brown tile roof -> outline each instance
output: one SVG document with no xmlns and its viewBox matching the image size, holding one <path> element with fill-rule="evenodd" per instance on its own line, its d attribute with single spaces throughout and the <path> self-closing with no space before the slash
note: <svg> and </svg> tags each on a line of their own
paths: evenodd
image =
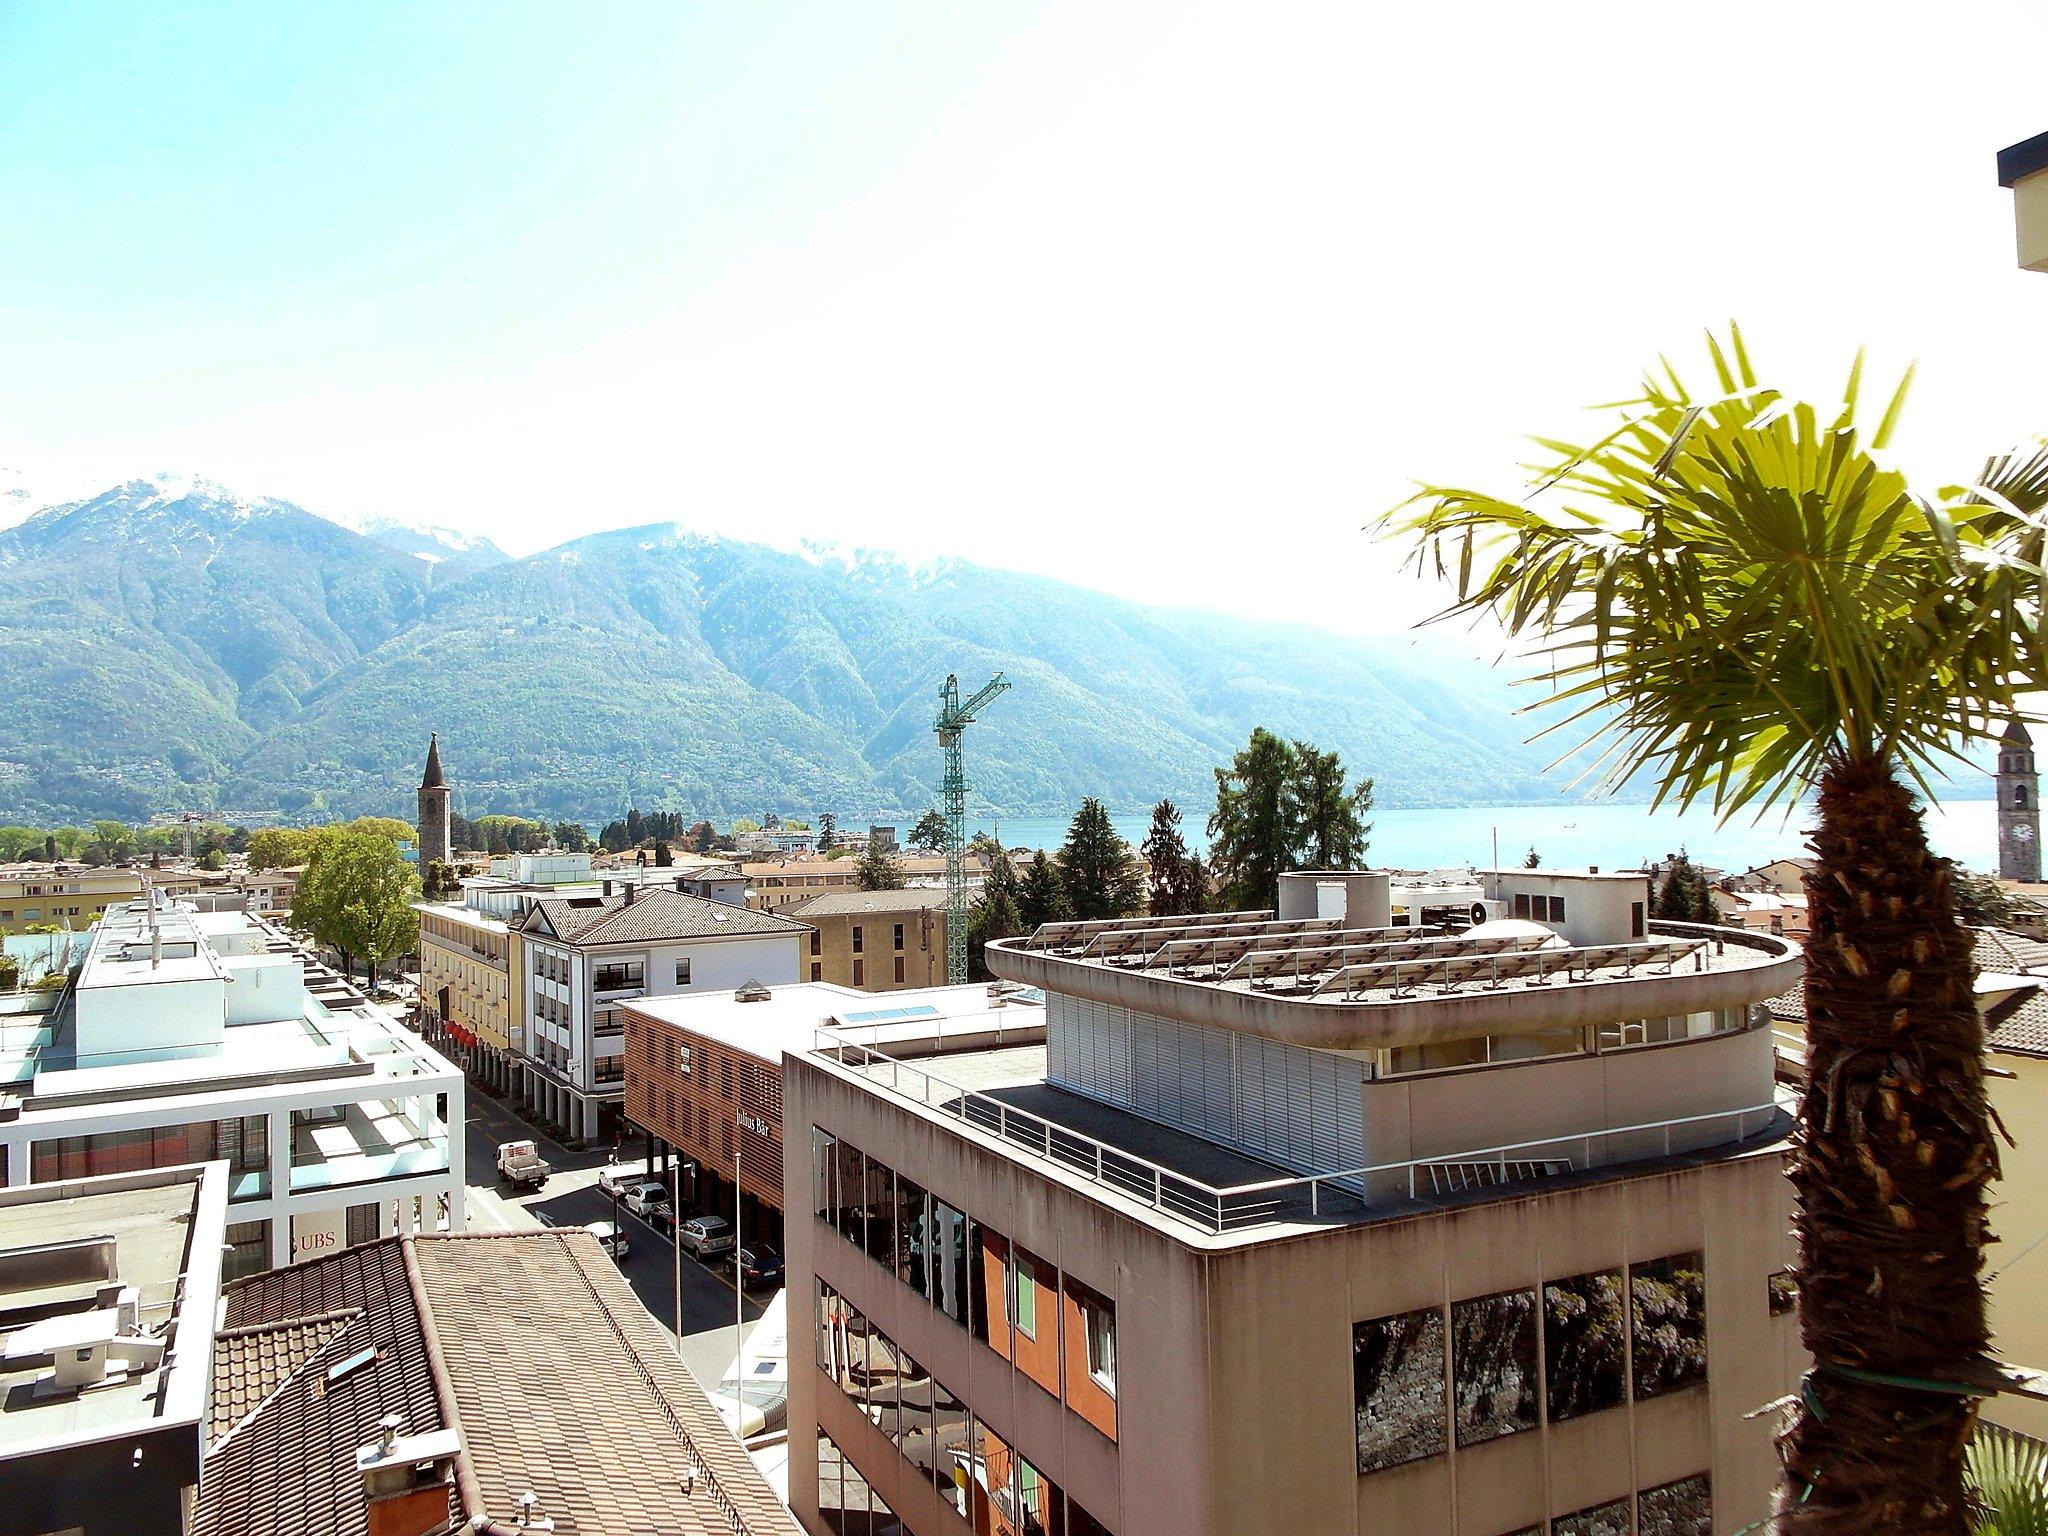
<svg viewBox="0 0 2048 1536">
<path fill-rule="evenodd" d="M 541 899 L 533 908 L 561 940 L 581 945 L 784 934 L 803 932 L 804 925 L 776 915 L 661 888 L 637 893 L 630 903 L 623 896 Z"/>
<path fill-rule="evenodd" d="M 904 888 L 899 890 L 842 892 L 826 893 L 782 909 L 795 916 L 820 916 L 868 913 L 913 912 L 944 907 L 948 896 L 943 888 Z"/>
<path fill-rule="evenodd" d="M 1987 1020 L 1987 1047 L 1994 1052 L 2048 1058 L 2048 996 L 2037 989 L 2000 1017 Z"/>
<path fill-rule="evenodd" d="M 312 1317 L 224 1331 L 216 1335 L 211 1402 L 207 1439 L 209 1447 L 224 1438 L 321 1352 L 327 1343 L 364 1315 L 360 1309 L 348 1309 Z"/>
<path fill-rule="evenodd" d="M 366 1529 L 355 1451 L 375 1438 L 380 1416 L 397 1410 L 409 1435 L 454 1425 L 464 1439 L 449 1517 L 468 1531 L 510 1532 L 520 1497 L 531 1491 L 564 1536 L 801 1536 L 799 1528 L 675 1356 L 672 1346 L 588 1233 L 572 1230 L 386 1239 L 236 1284 L 227 1293 L 227 1347 L 240 1363 L 224 1366 L 241 1401 L 256 1394 L 259 1374 L 246 1365 L 258 1340 L 336 1329 L 227 1433 L 204 1461 L 193 1536 L 351 1536 Z M 375 1362 L 329 1383 L 325 1370 L 368 1342 L 380 1346 Z M 694 1493 L 682 1493 L 681 1473 L 699 1467 Z"/>
<path fill-rule="evenodd" d="M 1974 958 L 1978 969 L 2013 973 L 2024 973 L 2048 968 L 2048 944 L 2008 930 L 1985 927 L 1972 929 Z"/>
<path fill-rule="evenodd" d="M 1806 1016 L 1806 1009 L 1804 993 L 1804 978 L 1786 992 L 1765 1000 L 1765 1007 L 1774 1018 L 1804 1024 Z"/>
</svg>

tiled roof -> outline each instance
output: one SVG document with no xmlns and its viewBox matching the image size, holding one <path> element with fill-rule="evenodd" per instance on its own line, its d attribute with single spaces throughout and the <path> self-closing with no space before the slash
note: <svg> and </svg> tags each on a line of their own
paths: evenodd
<svg viewBox="0 0 2048 1536">
<path fill-rule="evenodd" d="M 223 1293 L 226 1331 L 309 1321 L 349 1310 L 361 1313 L 328 1342 L 319 1359 L 336 1361 L 362 1347 L 375 1347 L 379 1355 L 369 1364 L 330 1383 L 323 1368 L 302 1368 L 222 1440 L 211 1443 L 202 1465 L 191 1536 L 359 1536 L 367 1530 L 363 1492 L 354 1459 L 356 1449 L 376 1439 L 379 1418 L 398 1413 L 409 1436 L 443 1427 L 400 1239 L 391 1238 L 237 1282 Z"/>
<path fill-rule="evenodd" d="M 1978 969 L 2020 974 L 2038 970 L 2048 970 L 2048 944 L 2008 930 L 1982 927 L 1972 929 L 1974 957 Z"/>
<path fill-rule="evenodd" d="M 312 1317 L 225 1331 L 216 1335 L 211 1403 L 207 1439 L 209 1447 L 221 1440 L 312 1360 L 330 1340 L 364 1315 L 360 1309 L 349 1309 Z"/>
<path fill-rule="evenodd" d="M 896 890 L 876 891 L 836 892 L 823 894 L 783 910 L 799 916 L 825 916 L 867 913 L 912 912 L 944 907 L 948 895 L 943 888 L 905 888 Z"/>
<path fill-rule="evenodd" d="M 802 931 L 803 925 L 777 915 L 659 888 L 640 891 L 630 903 L 624 896 L 542 899 L 533 906 L 558 938 L 581 945 L 787 934 Z"/>
<path fill-rule="evenodd" d="M 1786 992 L 1765 1000 L 1765 1006 L 1773 1018 L 1804 1024 L 1806 1016 L 1806 1007 L 1804 993 L 1804 978 Z"/>
<path fill-rule="evenodd" d="M 1987 1045 L 1994 1052 L 2048 1058 L 2048 995 L 2036 990 L 2002 1018 L 1988 1022 Z"/>
<path fill-rule="evenodd" d="M 367 1528 L 355 1450 L 375 1439 L 382 1414 L 397 1411 L 409 1436 L 454 1425 L 463 1436 L 458 1478 L 450 1493 L 450 1529 L 509 1533 L 522 1495 L 532 1492 L 558 1532 L 587 1536 L 801 1536 L 799 1528 L 675 1356 L 671 1344 L 588 1233 L 574 1230 L 385 1239 L 238 1283 L 226 1293 L 226 1364 L 216 1357 L 216 1380 L 228 1380 L 240 1422 L 208 1448 L 192 1536 L 355 1536 Z M 328 1372 L 367 1344 L 378 1347 L 373 1362 L 329 1380 Z M 681 1474 L 693 1461 L 701 1469 L 691 1495 L 682 1492 Z M 267 1372 L 254 1362 L 267 1351 L 275 1360 Z"/>
</svg>

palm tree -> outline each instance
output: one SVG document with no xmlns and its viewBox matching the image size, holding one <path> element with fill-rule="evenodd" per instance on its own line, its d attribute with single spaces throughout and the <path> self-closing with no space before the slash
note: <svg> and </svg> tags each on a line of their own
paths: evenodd
<svg viewBox="0 0 2048 1536">
<path fill-rule="evenodd" d="M 1983 1371 L 1988 1337 L 1979 1263 L 1988 1234 L 1983 1188 L 1999 1169 L 1982 1080 L 1983 1033 L 1949 865 L 1931 854 L 1913 792 L 1966 741 L 1994 736 L 2044 676 L 2039 590 L 2048 451 L 1992 461 L 1976 485 L 1923 496 L 1878 458 L 1898 417 L 1910 372 L 1868 436 L 1858 422 L 1859 355 L 1840 412 L 1830 416 L 1759 385 L 1736 330 L 1725 347 L 1708 338 L 1719 390 L 1696 400 L 1667 363 L 1608 435 L 1586 447 L 1550 442 L 1526 492 L 1510 500 L 1447 485 L 1427 487 L 1373 527 L 1414 541 L 1413 566 L 1451 582 L 1457 596 L 1439 617 L 1490 615 L 1512 635 L 1542 639 L 1534 672 L 1600 746 L 1609 786 L 1640 772 L 1681 808 L 1704 798 L 1725 818 L 1745 806 L 1789 808 L 1818 789 L 1807 981 L 1809 1083 L 1794 1143 L 1802 1337 L 1814 1365 L 1781 1433 L 1780 1531 L 1968 1533 L 1963 1462 L 1976 1400 L 1943 1384 Z"/>
</svg>

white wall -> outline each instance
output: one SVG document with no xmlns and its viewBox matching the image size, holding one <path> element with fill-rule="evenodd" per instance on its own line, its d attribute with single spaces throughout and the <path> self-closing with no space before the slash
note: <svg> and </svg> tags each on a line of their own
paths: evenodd
<svg viewBox="0 0 2048 1536">
<path fill-rule="evenodd" d="M 221 1043 L 226 1012 L 225 980 L 187 977 L 155 983 L 142 982 L 78 988 L 75 1003 L 76 1037 L 79 1066 L 116 1065 L 122 1062 L 172 1058 Z"/>
</svg>

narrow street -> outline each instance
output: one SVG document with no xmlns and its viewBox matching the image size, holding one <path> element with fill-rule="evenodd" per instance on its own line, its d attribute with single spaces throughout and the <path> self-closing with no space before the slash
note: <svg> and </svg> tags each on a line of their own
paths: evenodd
<svg viewBox="0 0 2048 1536">
<path fill-rule="evenodd" d="M 667 1234 L 618 1206 L 596 1186 L 606 1162 L 605 1148 L 570 1153 L 472 1084 L 466 1094 L 467 1220 L 472 1231 L 505 1231 L 537 1226 L 580 1226 L 599 1220 L 615 1220 L 628 1240 L 629 1254 L 619 1268 L 655 1320 L 673 1335 L 677 1330 L 676 1270 L 673 1246 Z M 725 1259 L 715 1270 L 685 1255 L 681 1265 L 681 1311 L 683 1360 L 700 1381 L 715 1384 L 735 1355 L 735 1293 Z M 516 1191 L 496 1178 L 496 1160 L 499 1143 L 532 1138 L 553 1170 L 543 1190 Z M 760 1314 L 768 1293 L 744 1301 L 744 1319 L 750 1325 Z"/>
</svg>

